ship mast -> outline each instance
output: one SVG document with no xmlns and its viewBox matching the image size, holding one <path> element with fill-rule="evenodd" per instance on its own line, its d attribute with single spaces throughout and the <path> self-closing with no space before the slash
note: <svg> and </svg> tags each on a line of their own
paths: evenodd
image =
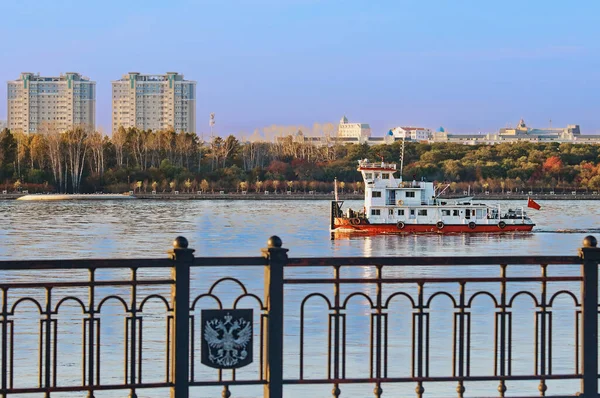
<svg viewBox="0 0 600 398">
<path fill-rule="evenodd" d="M 400 182 L 404 181 L 402 177 L 403 173 L 404 153 L 405 148 L 405 134 L 403 135 L 402 142 L 400 157 Z"/>
</svg>

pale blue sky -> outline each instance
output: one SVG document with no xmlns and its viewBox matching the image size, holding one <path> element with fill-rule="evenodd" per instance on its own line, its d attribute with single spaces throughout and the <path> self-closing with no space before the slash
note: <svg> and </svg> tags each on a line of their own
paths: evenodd
<svg viewBox="0 0 600 398">
<path fill-rule="evenodd" d="M 16 79 L 23 70 L 50 76 L 69 71 L 81 72 L 97 82 L 97 124 L 110 132 L 110 82 L 130 70 L 145 73 L 179 72 L 197 82 L 197 133 L 208 132 L 208 114 L 215 111 L 217 119 L 216 131 L 222 135 L 276 124 L 312 126 L 314 122 L 336 122 L 344 113 L 352 121 L 370 123 L 375 136 L 396 125 L 421 125 L 461 133 L 496 130 L 523 117 L 531 126 L 560 126 L 579 122 L 584 133 L 600 133 L 599 104 L 600 66 L 600 1 L 578 1 L 527 0 L 477 1 L 386 1 L 248 0 L 230 1 L 152 0 L 136 1 L 0 0 L 0 81 Z M 0 119 L 6 119 L 6 84 L 0 84 Z"/>
</svg>

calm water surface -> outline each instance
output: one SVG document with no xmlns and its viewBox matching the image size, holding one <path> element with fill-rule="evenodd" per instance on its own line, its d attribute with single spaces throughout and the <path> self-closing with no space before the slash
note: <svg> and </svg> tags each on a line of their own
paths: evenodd
<svg viewBox="0 0 600 398">
<path fill-rule="evenodd" d="M 36 202 L 0 201 L 0 259 L 115 258 L 129 257 L 144 258 L 166 256 L 174 236 L 185 235 L 198 256 L 258 256 L 270 235 L 280 235 L 291 257 L 310 256 L 348 256 L 557 255 L 575 255 L 584 236 L 591 233 L 600 236 L 600 207 L 595 201 L 540 201 L 542 211 L 529 211 L 537 224 L 533 233 L 520 235 L 382 236 L 331 240 L 329 230 L 329 201 L 186 201 L 158 202 L 139 201 L 74 202 Z M 59 313 L 59 335 L 73 337 L 59 341 L 59 384 L 79 383 L 81 360 L 81 311 L 69 303 Z M 369 309 L 365 300 L 357 297 L 348 302 L 348 377 L 364 377 L 368 372 Z M 102 383 L 122 381 L 123 310 L 118 304 L 107 301 L 106 313 L 102 315 Z M 452 311 L 450 299 L 435 298 L 431 311 L 431 376 L 451 375 Z M 310 300 L 307 305 L 305 377 L 325 377 L 327 362 L 326 347 L 327 311 L 322 300 Z M 479 298 L 473 303 L 472 374 L 490 374 L 493 370 L 493 305 L 491 299 Z M 297 378 L 298 372 L 299 307 L 308 292 L 321 292 L 331 298 L 331 287 L 287 285 L 286 290 L 286 322 L 285 377 Z M 25 387 L 36 383 L 37 326 L 23 318 L 35 314 L 34 306 L 25 303 L 17 307 L 24 320 L 15 320 L 16 346 L 25 347 L 15 354 L 15 372 L 28 377 L 19 377 L 15 386 Z M 530 299 L 519 297 L 515 302 L 513 374 L 533 374 L 533 342 L 534 308 Z M 410 376 L 410 310 L 399 300 L 390 307 L 390 376 Z M 555 373 L 573 373 L 573 305 L 569 300 L 563 300 L 555 307 L 555 341 L 553 347 Z M 155 316 L 151 327 L 144 321 L 144 381 L 160 381 L 163 375 L 164 316 Z M 213 282 L 224 276 L 239 276 L 249 291 L 262 297 L 262 269 L 247 267 L 233 271 L 213 268 L 193 270 L 193 290 L 197 295 L 205 292 Z M 499 275 L 498 267 L 474 267 L 459 269 L 421 267 L 417 269 L 384 269 L 384 276 L 412 276 Z M 5 280 L 59 280 L 85 278 L 85 274 L 57 273 L 41 276 L 18 272 L 0 275 Z M 331 385 L 307 389 L 286 387 L 285 397 L 298 397 L 308 393 L 321 397 L 331 396 Z M 466 396 L 493 396 L 498 383 L 472 383 L 466 385 Z M 415 384 L 383 385 L 384 396 L 414 396 Z M 425 384 L 426 396 L 455 396 L 455 383 L 437 385 Z M 373 385 L 341 387 L 343 397 L 372 397 Z M 549 382 L 549 393 L 572 393 L 578 390 L 578 382 Z M 217 293 L 229 304 L 241 293 L 233 283 L 217 286 Z M 537 394 L 537 382 L 509 383 L 508 392 Z M 343 285 L 342 298 L 359 291 L 374 298 L 374 287 Z M 262 395 L 262 388 L 232 388 L 232 397 L 257 397 Z M 375 269 L 365 268 L 342 268 L 342 276 L 374 276 Z M 439 289 L 448 290 L 457 298 L 458 286 L 437 286 L 430 283 L 425 290 L 426 299 Z M 539 267 L 509 268 L 509 275 L 539 275 Z M 127 272 L 110 270 L 99 273 L 98 279 L 128 278 Z M 578 266 L 549 268 L 550 275 L 577 273 Z M 220 389 L 194 390 L 193 397 L 219 397 Z M 399 290 L 415 295 L 415 286 L 384 288 L 384 297 Z M 526 288 L 538 293 L 540 285 L 533 283 L 509 288 L 509 295 Z M 467 286 L 468 295 L 486 288 L 497 296 L 498 286 Z M 238 373 L 238 378 L 255 378 L 255 365 Z M 112 288 L 98 294 L 127 296 L 129 291 Z M 167 396 L 167 392 L 138 391 L 138 397 Z M 310 270 L 309 276 L 332 276 L 331 269 Z M 165 313 L 160 303 L 149 301 L 149 312 Z M 55 294 L 85 296 L 86 292 L 73 289 Z M 96 397 L 127 396 L 124 392 L 103 392 Z M 523 206 L 524 202 L 501 202 L 502 208 Z M 214 377 L 214 373 L 200 370 L 197 379 Z M 307 271 L 296 270 L 285 275 L 307 277 Z M 156 293 L 168 295 L 168 291 L 140 291 L 140 296 Z M 551 291 L 576 287 L 564 284 L 550 287 Z M 155 271 L 148 277 L 167 276 L 166 271 Z M 258 309 L 256 302 L 244 299 L 246 306 Z M 362 205 L 359 201 L 346 203 L 356 208 Z M 202 308 L 212 308 L 215 304 L 206 301 Z M 9 297 L 13 304 L 19 297 Z M 41 292 L 25 292 L 34 296 Z"/>
</svg>

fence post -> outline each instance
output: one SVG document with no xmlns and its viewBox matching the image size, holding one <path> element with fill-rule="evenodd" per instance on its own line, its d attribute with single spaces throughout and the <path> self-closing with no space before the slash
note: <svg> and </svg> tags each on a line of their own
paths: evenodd
<svg viewBox="0 0 600 398">
<path fill-rule="evenodd" d="M 170 389 L 170 398 L 189 398 L 189 393 L 190 321 L 189 313 L 190 309 L 189 295 L 190 291 L 190 268 L 193 264 L 194 258 L 194 250 L 188 248 L 188 242 L 185 237 L 179 236 L 173 241 L 173 248 L 169 253 L 169 257 L 174 262 L 171 272 L 171 276 L 174 281 L 174 285 L 172 289 L 172 295 L 174 326 L 171 330 L 171 366 L 170 381 L 173 385 Z"/>
<path fill-rule="evenodd" d="M 283 334 L 284 324 L 283 320 L 284 302 L 284 287 L 283 283 L 284 271 L 284 267 L 287 263 L 288 256 L 287 255 L 288 249 L 282 248 L 282 242 L 280 238 L 276 236 L 271 236 L 267 243 L 268 247 L 262 250 L 263 255 L 267 261 L 264 271 L 264 285 L 265 303 L 268 314 L 266 329 L 266 341 L 264 341 L 263 349 L 266 349 L 266 360 L 264 364 L 264 373 L 267 383 L 264 387 L 263 398 L 281 398 L 283 394 Z"/>
<path fill-rule="evenodd" d="M 581 271 L 582 275 L 581 291 L 582 299 L 582 309 L 581 346 L 580 357 L 583 376 L 581 383 L 581 393 L 584 398 L 598 397 L 598 266 L 600 259 L 600 248 L 597 248 L 597 241 L 595 237 L 591 236 L 586 236 L 583 241 L 583 247 L 579 249 L 579 255 L 582 261 Z"/>
</svg>

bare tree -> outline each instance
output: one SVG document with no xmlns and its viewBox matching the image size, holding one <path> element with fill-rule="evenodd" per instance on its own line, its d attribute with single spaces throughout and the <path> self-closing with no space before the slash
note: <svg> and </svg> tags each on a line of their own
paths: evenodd
<svg viewBox="0 0 600 398">
<path fill-rule="evenodd" d="M 87 147 L 89 148 L 91 155 L 88 162 L 90 167 L 90 170 L 100 176 L 104 175 L 104 137 L 100 130 L 89 134 L 87 138 Z"/>
<path fill-rule="evenodd" d="M 85 158 L 88 140 L 87 141 L 88 132 L 86 126 L 74 126 L 64 133 L 68 162 L 68 166 L 70 170 L 73 193 L 78 193 L 81 185 L 81 179 L 85 162 Z"/>
<path fill-rule="evenodd" d="M 16 171 L 17 169 L 17 174 L 21 179 L 21 165 L 26 158 L 29 147 L 29 138 L 22 130 L 18 129 L 13 132 L 13 136 L 17 144 L 16 158 L 17 164 Z"/>
<path fill-rule="evenodd" d="M 47 146 L 45 138 L 42 134 L 33 134 L 30 141 L 30 154 L 31 168 L 33 169 L 37 165 L 38 169 L 43 169 L 45 166 L 45 162 L 47 150 Z"/>
<path fill-rule="evenodd" d="M 239 147 L 239 143 L 237 139 L 233 135 L 229 135 L 223 142 L 222 148 L 222 161 L 223 159 L 222 167 L 225 168 L 227 160 L 229 160 L 230 156 L 234 154 Z"/>
<path fill-rule="evenodd" d="M 153 132 L 147 137 L 145 151 L 150 152 L 150 167 L 159 167 L 160 153 L 159 155 L 160 144 L 158 134 L 155 132 Z"/>
<path fill-rule="evenodd" d="M 42 122 L 39 128 L 39 132 L 44 138 L 48 149 L 47 153 L 54 178 L 59 192 L 61 192 L 63 188 L 63 170 L 64 158 L 63 147 L 64 145 L 62 136 L 54 122 Z"/>
<path fill-rule="evenodd" d="M 147 168 L 148 148 L 148 137 L 153 134 L 151 130 L 142 130 L 135 128 L 131 128 L 128 132 L 128 139 L 130 143 L 134 158 L 137 164 L 141 170 L 145 170 Z"/>
<path fill-rule="evenodd" d="M 162 130 L 158 132 L 159 146 L 159 151 L 164 151 L 165 156 L 171 164 L 175 164 L 175 144 L 176 134 L 174 130 L 171 128 L 166 130 Z"/>
<path fill-rule="evenodd" d="M 188 170 L 190 167 L 190 159 L 193 154 L 194 149 L 196 145 L 197 136 L 195 134 L 191 133 L 180 132 L 176 137 L 175 141 L 175 145 L 178 161 L 178 166 L 182 167 L 185 165 Z"/>
<path fill-rule="evenodd" d="M 113 133 L 112 138 L 112 142 L 115 148 L 117 166 L 122 168 L 124 156 L 124 148 L 127 142 L 127 132 L 124 127 L 121 126 L 117 131 Z"/>
<path fill-rule="evenodd" d="M 210 145 L 211 166 L 211 170 L 214 170 L 218 166 L 223 144 L 223 140 L 220 136 L 216 136 L 212 138 Z"/>
</svg>

